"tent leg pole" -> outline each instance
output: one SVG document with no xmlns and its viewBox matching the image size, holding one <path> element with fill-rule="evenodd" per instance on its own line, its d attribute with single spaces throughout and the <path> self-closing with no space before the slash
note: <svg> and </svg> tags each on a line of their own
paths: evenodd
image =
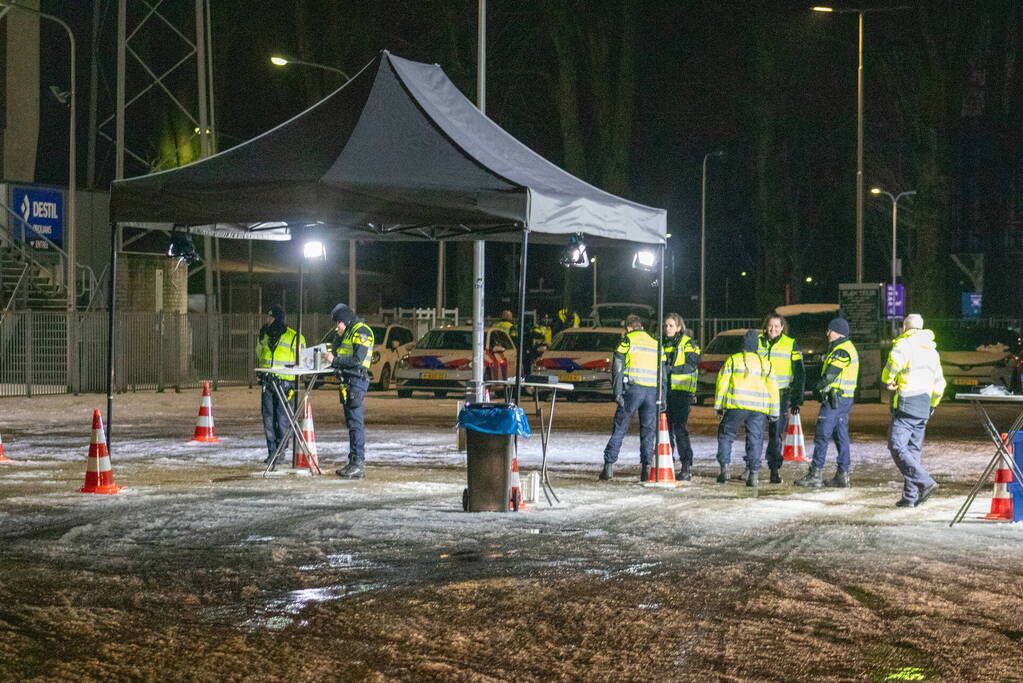
<svg viewBox="0 0 1023 683">
<path fill-rule="evenodd" d="M 474 242 L 473 267 L 473 333 L 472 337 L 473 345 L 473 361 L 472 390 L 474 401 L 482 403 L 484 392 L 484 356 L 485 334 L 484 294 L 485 276 L 485 242 L 481 240 Z"/>
<path fill-rule="evenodd" d="M 519 334 L 515 383 L 515 404 L 519 406 L 521 398 L 521 388 L 522 379 L 529 370 L 524 367 L 525 357 L 525 345 L 532 335 L 526 333 L 525 318 L 527 263 L 528 241 L 529 232 L 526 228 L 522 234 L 518 311 L 518 326 Z"/>
<path fill-rule="evenodd" d="M 108 452 L 111 446 L 112 416 L 112 409 L 115 380 L 114 352 L 115 348 L 115 333 L 117 266 L 117 223 L 111 223 L 110 228 L 111 233 L 110 250 L 109 282 L 108 301 L 108 336 L 107 371 L 108 375 L 107 390 L 106 423 L 106 437 Z"/>
<path fill-rule="evenodd" d="M 661 244 L 659 251 L 659 258 L 658 295 L 657 329 L 654 336 L 658 340 L 657 353 L 658 362 L 657 366 L 659 370 L 657 374 L 657 396 L 658 412 L 664 412 L 666 408 L 665 393 L 663 383 L 663 369 L 660 361 L 663 351 L 664 294 L 664 286 L 665 266 L 664 261 L 666 253 L 665 245 Z"/>
</svg>

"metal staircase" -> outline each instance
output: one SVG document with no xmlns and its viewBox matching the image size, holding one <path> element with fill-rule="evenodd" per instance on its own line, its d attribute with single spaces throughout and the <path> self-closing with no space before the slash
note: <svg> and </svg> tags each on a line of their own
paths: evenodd
<svg viewBox="0 0 1023 683">
<path fill-rule="evenodd" d="M 14 246 L 4 245 L 0 247 L 0 311 L 17 310 L 64 311 L 68 308 L 67 289 L 62 280 L 62 260 L 51 255 L 33 254 L 31 248 L 21 249 Z"/>
</svg>

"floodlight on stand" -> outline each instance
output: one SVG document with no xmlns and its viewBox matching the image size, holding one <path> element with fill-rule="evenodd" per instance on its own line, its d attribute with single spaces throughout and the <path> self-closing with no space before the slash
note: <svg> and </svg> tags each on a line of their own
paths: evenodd
<svg viewBox="0 0 1023 683">
<path fill-rule="evenodd" d="M 306 259 L 311 260 L 325 260 L 326 256 L 325 247 L 322 241 L 316 240 L 311 240 L 304 243 L 303 248 L 303 254 Z"/>
<path fill-rule="evenodd" d="M 585 268 L 589 266 L 590 262 L 587 252 L 587 248 L 584 242 L 582 242 L 582 234 L 571 236 L 570 242 L 561 256 L 560 263 L 565 267 L 572 267 Z"/>
<path fill-rule="evenodd" d="M 653 271 L 657 263 L 657 257 L 655 252 L 651 250 L 639 250 L 634 256 L 632 267 L 635 269 L 646 271 Z"/>
<path fill-rule="evenodd" d="M 171 231 L 170 241 L 166 255 L 171 258 L 175 258 L 185 262 L 186 264 L 191 265 L 201 260 L 196 250 L 190 234 L 186 230 L 182 231 L 176 228 Z"/>
</svg>

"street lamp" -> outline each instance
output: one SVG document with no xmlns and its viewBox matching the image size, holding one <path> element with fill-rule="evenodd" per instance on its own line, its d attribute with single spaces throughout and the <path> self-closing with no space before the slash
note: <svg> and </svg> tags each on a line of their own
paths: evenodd
<svg viewBox="0 0 1023 683">
<path fill-rule="evenodd" d="M 67 23 L 55 16 L 24 6 L 8 2 L 0 2 L 0 8 L 4 8 L 0 15 L 0 19 L 11 9 L 29 12 L 38 16 L 58 23 L 66 31 L 70 45 L 70 83 L 68 92 L 69 110 L 69 149 L 68 156 L 69 176 L 68 180 L 67 231 L 65 238 L 65 250 L 68 262 L 66 268 L 68 300 L 67 305 L 68 312 L 75 312 L 77 303 L 76 276 L 76 250 L 75 246 L 76 232 L 76 189 L 77 183 L 76 160 L 76 43 L 73 32 Z"/>
<path fill-rule="evenodd" d="M 856 192 L 856 283 L 862 283 L 864 272 L 863 217 L 863 151 L 864 125 L 863 106 L 864 98 L 863 75 L 863 18 L 865 13 L 891 12 L 911 8 L 907 6 L 901 6 L 885 8 L 837 9 L 827 6 L 813 6 L 812 11 L 823 13 L 858 13 L 858 57 L 857 80 L 857 153 Z"/>
<path fill-rule="evenodd" d="M 705 292 L 706 270 L 705 266 L 706 238 L 706 211 L 707 165 L 709 157 L 720 157 L 725 155 L 724 150 L 715 150 L 704 155 L 702 167 L 701 202 L 701 222 L 700 255 L 700 335 L 699 339 L 701 346 L 705 345 Z"/>
<path fill-rule="evenodd" d="M 282 67 L 294 64 L 329 71 L 340 74 L 347 80 L 352 79 L 349 75 L 341 69 L 323 64 L 294 59 L 278 55 L 272 55 L 269 60 L 274 66 Z"/>
<path fill-rule="evenodd" d="M 891 267 L 891 283 L 894 289 L 897 278 L 897 267 L 896 246 L 898 201 L 903 197 L 909 197 L 917 195 L 917 191 L 906 191 L 895 195 L 880 188 L 874 187 L 869 191 L 875 195 L 884 195 L 891 199 L 892 203 L 892 244 Z"/>
</svg>

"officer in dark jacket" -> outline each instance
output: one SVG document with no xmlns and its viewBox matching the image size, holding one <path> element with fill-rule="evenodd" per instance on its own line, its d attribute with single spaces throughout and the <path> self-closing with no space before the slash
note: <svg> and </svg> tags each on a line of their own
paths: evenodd
<svg viewBox="0 0 1023 683">
<path fill-rule="evenodd" d="M 349 432 L 349 456 L 347 466 L 336 471 L 339 477 L 347 479 L 364 479 L 365 439 L 364 401 L 369 385 L 369 373 L 375 340 L 372 328 L 359 318 L 349 306 L 340 303 L 333 308 L 331 316 L 337 327 L 333 353 L 328 352 L 327 359 L 340 378 L 340 398 Z"/>
</svg>

